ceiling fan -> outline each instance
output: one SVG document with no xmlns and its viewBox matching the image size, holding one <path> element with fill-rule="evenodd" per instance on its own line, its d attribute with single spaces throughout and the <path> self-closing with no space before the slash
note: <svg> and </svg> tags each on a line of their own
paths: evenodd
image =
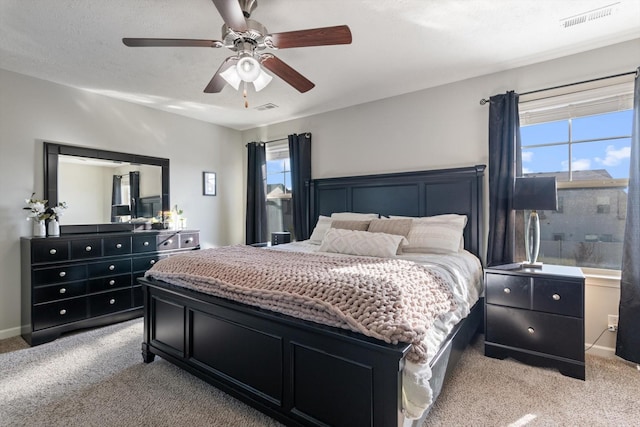
<svg viewBox="0 0 640 427">
<path fill-rule="evenodd" d="M 350 29 L 345 25 L 277 33 L 269 33 L 264 25 L 250 18 L 252 12 L 257 6 L 257 0 L 212 0 L 224 22 L 222 29 L 222 40 L 143 38 L 122 38 L 123 43 L 130 47 L 196 47 L 227 48 L 237 53 L 225 59 L 204 90 L 205 93 L 219 93 L 227 82 L 237 90 L 241 82 L 252 82 L 257 92 L 271 81 L 272 77 L 262 70 L 261 65 L 302 93 L 307 92 L 316 85 L 271 53 L 264 51 L 268 49 L 283 49 L 312 46 L 350 44 L 352 40 Z"/>
</svg>

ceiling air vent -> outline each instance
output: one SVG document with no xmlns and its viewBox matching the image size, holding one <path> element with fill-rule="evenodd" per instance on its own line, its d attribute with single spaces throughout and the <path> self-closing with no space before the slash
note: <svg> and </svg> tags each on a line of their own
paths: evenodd
<svg viewBox="0 0 640 427">
<path fill-rule="evenodd" d="M 560 20 L 562 27 L 567 28 L 572 27 L 576 25 L 581 24 L 598 19 L 607 17 L 612 15 L 616 9 L 616 8 L 621 2 L 618 2 L 605 6 L 589 11 Z"/>
<path fill-rule="evenodd" d="M 268 103 L 255 107 L 255 109 L 259 111 L 263 111 L 273 109 L 278 108 L 278 106 L 272 103 Z"/>
</svg>

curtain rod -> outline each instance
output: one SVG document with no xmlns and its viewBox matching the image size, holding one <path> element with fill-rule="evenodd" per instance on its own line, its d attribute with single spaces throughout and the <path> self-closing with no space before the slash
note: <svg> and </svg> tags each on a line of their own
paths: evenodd
<svg viewBox="0 0 640 427">
<path fill-rule="evenodd" d="M 282 138 L 266 141 L 256 141 L 256 143 L 261 144 L 265 144 L 270 143 L 283 141 L 288 140 L 288 137 L 284 137 Z M 248 146 L 249 143 L 248 143 L 244 145 L 247 146 Z"/>
<path fill-rule="evenodd" d="M 603 80 L 624 76 L 634 74 L 638 77 L 638 69 L 634 70 L 636 71 L 632 71 L 593 79 L 572 83 L 542 89 L 526 92 L 518 95 L 522 96 L 540 92 L 562 88 L 582 84 Z M 480 105 L 484 105 L 490 101 L 490 99 L 484 99 L 484 98 L 480 100 Z"/>
</svg>

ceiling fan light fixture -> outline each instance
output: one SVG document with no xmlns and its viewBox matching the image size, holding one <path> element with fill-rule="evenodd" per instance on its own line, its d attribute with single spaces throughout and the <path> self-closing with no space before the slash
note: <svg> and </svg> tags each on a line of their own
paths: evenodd
<svg viewBox="0 0 640 427">
<path fill-rule="evenodd" d="M 242 80 L 235 66 L 233 66 L 228 68 L 223 72 L 219 75 L 231 86 L 237 91 Z"/>
<path fill-rule="evenodd" d="M 272 76 L 271 76 L 263 70 L 261 69 L 258 77 L 253 83 L 255 89 L 257 93 L 258 92 L 265 88 L 271 81 L 272 80 Z"/>
<path fill-rule="evenodd" d="M 237 73 L 242 80 L 248 82 L 253 82 L 259 78 L 262 70 L 258 61 L 254 58 L 250 56 L 243 56 L 238 62 L 236 66 Z"/>
</svg>

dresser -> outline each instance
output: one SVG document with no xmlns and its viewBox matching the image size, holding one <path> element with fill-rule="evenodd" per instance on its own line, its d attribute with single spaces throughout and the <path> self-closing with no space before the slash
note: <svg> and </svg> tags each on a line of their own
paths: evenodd
<svg viewBox="0 0 640 427">
<path fill-rule="evenodd" d="M 584 277 L 580 269 L 576 267 L 545 265 L 541 268 L 514 268 L 510 266 L 487 268 L 485 272 L 485 355 L 501 359 L 512 357 L 525 363 L 558 369 L 562 374 L 584 380 L 585 376 L 584 331 Z"/>
<path fill-rule="evenodd" d="M 199 249 L 199 232 L 195 230 L 184 230 L 178 231 L 159 230 L 107 233 L 71 234 L 48 238 L 21 237 L 21 311 L 22 337 L 32 346 L 55 340 L 62 333 L 82 328 L 99 326 L 131 319 L 142 315 L 143 298 L 141 288 L 136 281 L 158 260 L 183 251 Z"/>
</svg>

